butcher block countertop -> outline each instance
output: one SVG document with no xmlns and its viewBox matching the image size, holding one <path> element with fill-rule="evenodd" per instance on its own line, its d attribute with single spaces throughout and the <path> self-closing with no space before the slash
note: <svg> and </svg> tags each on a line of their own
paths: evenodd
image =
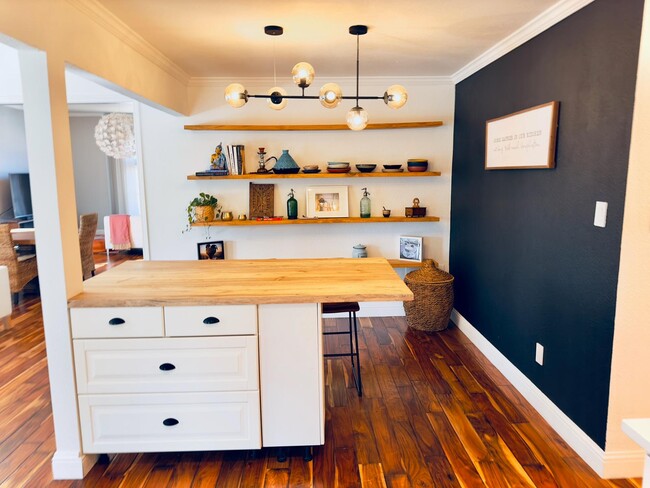
<svg viewBox="0 0 650 488">
<path fill-rule="evenodd" d="M 126 307 L 146 306 L 242 304 L 313 303 L 355 301 L 410 301 L 414 296 L 385 258 L 367 258 L 355 259 L 331 258 L 324 259 L 205 260 L 189 261 L 129 261 L 83 282 L 83 292 L 69 299 L 69 307 Z"/>
</svg>

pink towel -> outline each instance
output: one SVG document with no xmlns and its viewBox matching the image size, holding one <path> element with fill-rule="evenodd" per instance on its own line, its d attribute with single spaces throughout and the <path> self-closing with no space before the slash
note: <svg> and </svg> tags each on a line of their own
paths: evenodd
<svg viewBox="0 0 650 488">
<path fill-rule="evenodd" d="M 120 250 L 127 250 L 131 249 L 130 224 L 130 215 L 109 215 L 110 239 L 110 248 Z"/>
</svg>

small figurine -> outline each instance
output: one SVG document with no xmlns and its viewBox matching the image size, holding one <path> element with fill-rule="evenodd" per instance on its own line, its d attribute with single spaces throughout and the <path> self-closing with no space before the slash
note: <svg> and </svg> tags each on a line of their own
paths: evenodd
<svg viewBox="0 0 650 488">
<path fill-rule="evenodd" d="M 222 150 L 222 142 L 215 148 L 215 152 L 211 156 L 211 162 L 210 160 L 211 169 L 226 169 L 226 160 L 225 155 Z"/>
</svg>

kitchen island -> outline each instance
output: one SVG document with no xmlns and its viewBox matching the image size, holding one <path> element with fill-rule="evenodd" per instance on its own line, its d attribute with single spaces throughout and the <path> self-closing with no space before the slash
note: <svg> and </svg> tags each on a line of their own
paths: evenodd
<svg viewBox="0 0 650 488">
<path fill-rule="evenodd" d="M 84 282 L 84 292 L 69 299 L 83 453 L 93 453 L 249 449 L 276 446 L 307 446 L 324 444 L 324 388 L 321 304 L 326 302 L 409 301 L 414 296 L 384 258 L 359 259 L 283 259 L 203 261 L 130 261 Z"/>
</svg>

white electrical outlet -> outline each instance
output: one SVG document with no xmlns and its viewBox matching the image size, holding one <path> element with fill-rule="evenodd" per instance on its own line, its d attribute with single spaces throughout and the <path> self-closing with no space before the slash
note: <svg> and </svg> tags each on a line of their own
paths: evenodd
<svg viewBox="0 0 650 488">
<path fill-rule="evenodd" d="M 604 228 L 606 227 L 606 223 L 608 204 L 607 202 L 597 201 L 596 203 L 594 219 L 594 226 Z"/>
<path fill-rule="evenodd" d="M 535 360 L 539 365 L 543 365 L 544 348 L 540 343 L 536 343 Z"/>
</svg>

